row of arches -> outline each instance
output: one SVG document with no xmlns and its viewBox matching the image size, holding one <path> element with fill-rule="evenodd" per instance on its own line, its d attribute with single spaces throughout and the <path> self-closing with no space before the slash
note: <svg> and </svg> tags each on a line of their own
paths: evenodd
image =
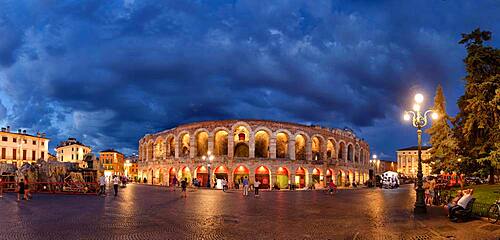
<svg viewBox="0 0 500 240">
<path fill-rule="evenodd" d="M 284 128 L 273 132 L 269 128 L 259 127 L 253 132 L 249 125 L 242 124 L 236 125 L 230 130 L 226 128 L 220 127 L 211 132 L 204 128 L 196 130 L 192 135 L 187 131 L 183 131 L 176 135 L 170 134 L 146 141 L 142 141 L 139 147 L 140 161 L 155 160 L 159 160 L 167 158 L 192 158 L 201 157 L 211 152 L 217 157 L 242 158 L 272 158 L 298 160 L 321 161 L 327 161 L 340 160 L 354 162 L 359 162 L 367 164 L 369 155 L 368 150 L 361 147 L 358 143 L 348 142 L 341 140 L 337 140 L 333 137 L 327 137 L 317 134 L 310 136 L 306 132 L 299 131 L 294 134 Z"/>
<path fill-rule="evenodd" d="M 221 181 L 223 179 L 227 180 L 231 188 L 242 184 L 243 179 L 247 178 L 252 182 L 256 180 L 260 180 L 262 189 L 268 189 L 272 188 L 279 189 L 287 189 L 291 183 L 298 188 L 324 188 L 330 181 L 334 181 L 338 186 L 349 186 L 353 183 L 362 184 L 368 180 L 368 172 L 360 170 L 351 170 L 327 168 L 309 168 L 302 166 L 294 167 L 286 166 L 282 166 L 272 169 L 265 165 L 260 165 L 253 168 L 243 165 L 238 165 L 233 168 L 224 165 L 220 165 L 213 168 L 203 165 L 196 166 L 174 166 L 163 168 L 144 170 L 139 173 L 139 178 L 146 180 L 147 183 L 163 185 L 172 185 L 174 178 L 181 179 L 187 179 L 190 184 L 195 179 L 202 186 L 208 186 L 208 181 L 210 181 L 210 186 L 217 188 L 222 188 Z"/>
</svg>

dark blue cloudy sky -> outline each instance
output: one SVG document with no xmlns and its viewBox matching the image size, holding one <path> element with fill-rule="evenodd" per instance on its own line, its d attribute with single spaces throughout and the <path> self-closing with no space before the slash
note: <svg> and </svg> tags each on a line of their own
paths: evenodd
<svg viewBox="0 0 500 240">
<path fill-rule="evenodd" d="M 493 31 L 493 45 L 499 47 L 500 25 L 500 1 L 492 1 L 201 1 L 104 1 L 100 0 L 78 1 L 40 1 L 2 0 L 0 6 L 0 125 L 27 129 L 31 132 L 45 131 L 52 140 L 51 147 L 70 136 L 75 137 L 98 150 L 111 147 L 130 153 L 137 150 L 137 142 L 143 135 L 191 121 L 234 118 L 252 118 L 280 120 L 336 127 L 350 127 L 369 142 L 373 152 L 387 158 L 394 158 L 394 149 L 416 144 L 414 129 L 401 121 L 402 110 L 411 106 L 411 95 L 420 90 L 430 101 L 438 83 L 443 84 L 450 114 L 456 114 L 456 101 L 462 91 L 464 47 L 458 44 L 460 34 L 478 27 Z"/>
</svg>

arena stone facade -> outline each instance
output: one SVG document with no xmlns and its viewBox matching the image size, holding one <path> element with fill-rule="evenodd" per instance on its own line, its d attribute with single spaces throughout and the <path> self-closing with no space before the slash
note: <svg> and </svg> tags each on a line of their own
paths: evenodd
<svg viewBox="0 0 500 240">
<path fill-rule="evenodd" d="M 230 187 L 234 187 L 242 178 L 248 177 L 252 183 L 257 177 L 263 184 L 262 188 L 278 187 L 282 189 L 294 184 L 299 188 L 314 187 L 319 188 L 324 187 L 330 180 L 334 180 L 338 186 L 350 186 L 354 183 L 361 184 L 368 180 L 370 150 L 368 143 L 358 137 L 350 131 L 290 123 L 261 120 L 221 120 L 190 123 L 160 132 L 146 135 L 139 141 L 139 177 L 144 183 L 159 185 L 170 185 L 175 175 L 179 179 L 188 178 L 190 184 L 195 177 L 202 186 L 207 186 L 209 177 L 211 186 L 221 187 L 217 180 L 224 178 L 228 180 Z"/>
</svg>

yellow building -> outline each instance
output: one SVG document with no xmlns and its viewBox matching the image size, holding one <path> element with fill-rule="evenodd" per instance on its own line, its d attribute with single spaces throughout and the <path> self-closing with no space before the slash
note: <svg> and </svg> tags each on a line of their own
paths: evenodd
<svg viewBox="0 0 500 240">
<path fill-rule="evenodd" d="M 73 138 L 68 138 L 68 140 L 61 142 L 56 148 L 56 156 L 58 161 L 63 162 L 67 162 L 78 163 L 80 167 L 85 167 L 84 156 L 92 151 L 91 147 L 87 146 Z"/>
<path fill-rule="evenodd" d="M 133 155 L 125 158 L 125 165 L 124 163 L 125 171 L 125 176 L 126 176 L 132 181 L 137 181 L 138 175 L 138 157 L 137 155 Z"/>
<path fill-rule="evenodd" d="M 417 145 L 412 147 L 404 148 L 397 150 L 398 172 L 407 175 L 405 176 L 416 177 L 417 173 L 418 165 L 418 149 Z M 429 152 L 430 146 L 422 146 L 422 160 L 430 159 L 430 154 Z M 428 164 L 422 163 L 422 171 L 424 176 L 430 175 L 432 171 L 431 167 Z"/>
<path fill-rule="evenodd" d="M 116 175 L 120 176 L 125 175 L 124 163 L 125 163 L 123 154 L 113 149 L 109 149 L 100 152 L 100 163 L 102 166 L 104 171 L 104 175 L 107 177 L 111 176 Z"/>
<path fill-rule="evenodd" d="M 35 135 L 30 135 L 20 129 L 16 132 L 10 132 L 10 126 L 5 128 L 1 128 L 0 137 L 0 163 L 14 164 L 18 167 L 21 167 L 23 163 L 33 163 L 40 159 L 45 160 L 48 158 L 48 149 L 49 139 L 45 137 L 45 134 L 39 133 Z"/>
</svg>

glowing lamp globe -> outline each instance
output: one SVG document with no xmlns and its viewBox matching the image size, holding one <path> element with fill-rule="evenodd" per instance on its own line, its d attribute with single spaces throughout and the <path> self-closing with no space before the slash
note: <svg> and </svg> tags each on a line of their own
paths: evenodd
<svg viewBox="0 0 500 240">
<path fill-rule="evenodd" d="M 405 113 L 403 117 L 405 121 L 409 121 L 411 117 L 410 116 L 408 113 Z"/>
<path fill-rule="evenodd" d="M 424 99 L 424 96 L 422 94 L 418 93 L 419 94 L 416 94 L 414 98 L 417 103 L 422 103 Z"/>
<path fill-rule="evenodd" d="M 413 106 L 413 110 L 417 112 L 418 111 L 420 111 L 420 105 L 418 104 L 414 104 Z"/>
<path fill-rule="evenodd" d="M 440 118 L 439 117 L 438 113 L 434 112 L 431 114 L 432 119 L 436 120 L 436 119 Z"/>
</svg>

